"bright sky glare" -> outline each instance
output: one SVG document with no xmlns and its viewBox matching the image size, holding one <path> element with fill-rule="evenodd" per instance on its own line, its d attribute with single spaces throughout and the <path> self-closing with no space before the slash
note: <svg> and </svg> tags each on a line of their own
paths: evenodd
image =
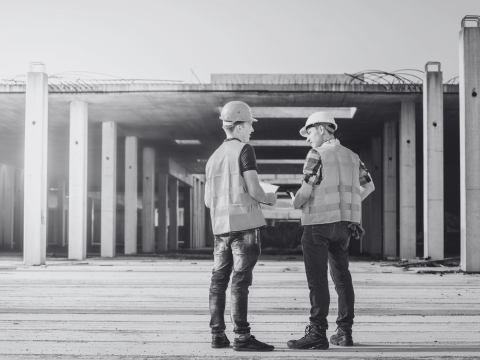
<svg viewBox="0 0 480 360">
<path fill-rule="evenodd" d="M 123 78 L 180 80 L 196 83 L 190 69 L 204 82 L 210 82 L 210 73 L 351 73 L 371 69 L 389 71 L 404 69 L 423 69 L 427 61 L 441 61 L 445 81 L 458 75 L 458 37 L 461 19 L 466 15 L 480 15 L 480 0 L 134 0 L 0 0 L 0 42 L 3 48 L 0 70 L 0 79 L 26 73 L 30 61 L 45 62 L 49 75 L 67 71 L 84 71 L 108 74 Z"/>
</svg>

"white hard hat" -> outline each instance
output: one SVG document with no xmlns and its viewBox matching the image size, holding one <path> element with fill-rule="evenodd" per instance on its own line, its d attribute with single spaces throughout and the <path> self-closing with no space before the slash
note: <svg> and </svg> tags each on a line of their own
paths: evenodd
<svg viewBox="0 0 480 360">
<path fill-rule="evenodd" d="M 235 122 L 239 121 L 246 122 L 255 122 L 259 121 L 252 117 L 252 113 L 250 108 L 245 102 L 239 101 L 231 101 L 223 107 L 221 112 L 220 119 L 223 120 L 223 125 L 230 125 Z"/>
<path fill-rule="evenodd" d="M 333 131 L 337 131 L 337 125 L 333 117 L 330 113 L 322 111 L 318 112 L 316 112 L 309 116 L 304 127 L 300 129 L 300 133 L 303 137 L 307 137 L 308 135 L 307 131 L 308 129 L 316 124 L 332 124 L 329 127 L 330 130 L 333 126 Z"/>
</svg>

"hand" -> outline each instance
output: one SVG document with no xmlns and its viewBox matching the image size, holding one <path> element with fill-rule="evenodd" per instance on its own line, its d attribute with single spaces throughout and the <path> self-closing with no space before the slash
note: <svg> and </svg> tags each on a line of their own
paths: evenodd
<svg viewBox="0 0 480 360">
<path fill-rule="evenodd" d="M 277 201 L 277 197 L 276 193 L 267 193 L 268 204 L 273 206 Z"/>
</svg>

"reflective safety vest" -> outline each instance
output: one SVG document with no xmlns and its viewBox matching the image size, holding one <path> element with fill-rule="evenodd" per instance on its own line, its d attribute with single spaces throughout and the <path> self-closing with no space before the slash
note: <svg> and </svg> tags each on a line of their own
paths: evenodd
<svg viewBox="0 0 480 360">
<path fill-rule="evenodd" d="M 223 234 L 231 232 L 257 228 L 266 225 L 260 203 L 253 199 L 248 192 L 245 181 L 241 173 L 239 158 L 241 152 L 245 144 L 239 141 L 231 140 L 223 143 L 214 153 L 207 162 L 206 169 L 205 200 L 206 206 L 210 208 L 213 233 L 217 235 Z"/>
<path fill-rule="evenodd" d="M 314 149 L 320 154 L 322 163 L 323 177 L 320 185 L 314 185 L 309 200 L 303 205 L 302 212 L 301 221 L 303 225 L 308 225 L 332 223 L 342 221 L 347 221 L 360 224 L 361 218 L 361 202 L 359 173 L 360 161 L 357 155 L 345 147 L 341 145 L 337 139 L 323 144 L 319 147 Z"/>
</svg>

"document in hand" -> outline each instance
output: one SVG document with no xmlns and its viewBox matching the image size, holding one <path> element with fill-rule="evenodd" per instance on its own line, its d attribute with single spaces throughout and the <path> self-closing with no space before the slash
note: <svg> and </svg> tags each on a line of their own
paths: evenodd
<svg viewBox="0 0 480 360">
<path fill-rule="evenodd" d="M 261 181 L 260 184 L 265 193 L 274 193 L 278 190 L 279 186 L 278 186 Z"/>
</svg>

